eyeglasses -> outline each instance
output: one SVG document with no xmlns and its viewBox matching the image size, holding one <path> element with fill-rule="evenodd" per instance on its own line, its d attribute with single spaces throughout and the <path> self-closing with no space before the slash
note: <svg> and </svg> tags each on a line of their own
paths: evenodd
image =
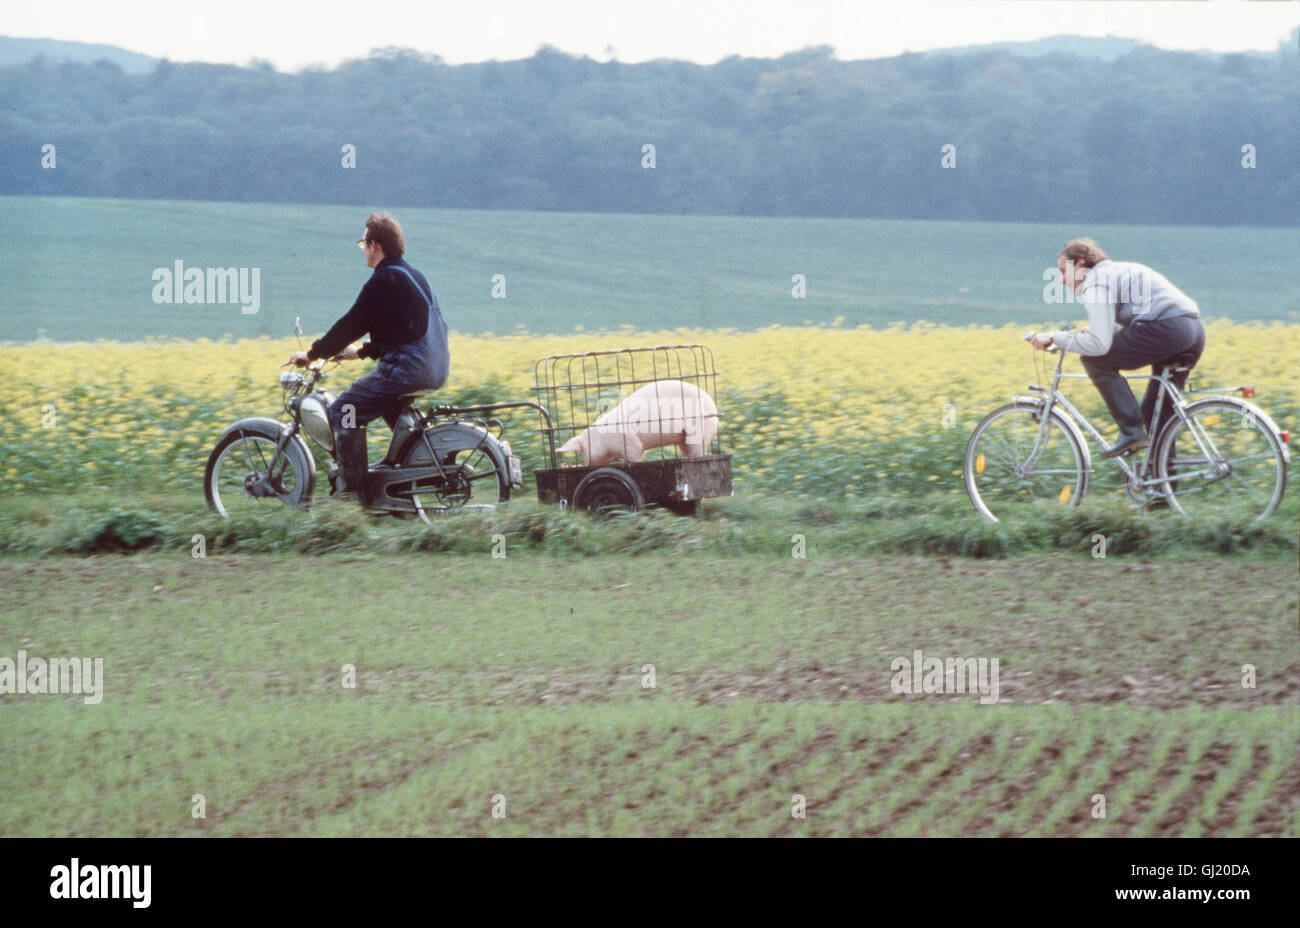
<svg viewBox="0 0 1300 928">
<path fill-rule="evenodd" d="M 364 238 L 357 240 L 357 246 L 363 248 L 368 242 L 368 240 Z"/>
</svg>

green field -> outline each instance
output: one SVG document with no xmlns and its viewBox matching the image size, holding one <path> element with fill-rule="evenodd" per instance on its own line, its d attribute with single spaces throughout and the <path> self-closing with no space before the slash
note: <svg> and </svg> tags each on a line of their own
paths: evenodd
<svg viewBox="0 0 1300 928">
<path fill-rule="evenodd" d="M 322 332 L 347 306 L 367 274 L 354 244 L 367 209 L 249 204 L 0 198 L 7 215 L 44 247 L 0 252 L 6 295 L 0 341 L 115 339 L 116 344 L 12 347 L 0 409 L 0 520 L 0 657 L 102 657 L 105 697 L 0 693 L 0 715 L 12 764 L 0 782 L 0 835 L 825 835 L 1300 836 L 1300 588 L 1296 574 L 1300 501 L 1293 483 L 1278 512 L 1258 527 L 1246 510 L 1192 520 L 1127 504 L 1114 468 L 1099 466 L 1093 492 L 1076 506 L 1047 505 L 993 524 L 974 513 L 959 478 L 966 437 L 982 412 L 1037 377 L 1016 329 L 858 330 L 861 346 L 826 359 L 855 329 L 801 329 L 799 323 L 1016 323 L 1070 315 L 1042 304 L 1042 273 L 1066 238 L 1091 233 L 1116 255 L 1152 263 L 1196 296 L 1207 316 L 1299 322 L 1300 300 L 1289 274 L 1300 231 L 469 212 L 397 211 L 454 331 L 646 333 L 681 326 L 738 331 L 718 392 L 737 495 L 705 502 L 697 519 L 654 510 L 603 521 L 538 503 L 532 481 L 500 509 L 422 522 L 368 515 L 326 496 L 323 452 L 313 506 L 222 521 L 203 505 L 202 466 L 221 429 L 238 416 L 277 410 L 271 343 L 135 342 L 150 337 L 287 336 L 298 314 L 308 334 Z M 1286 358 L 1295 327 L 1228 327 L 1204 365 L 1209 384 L 1249 375 L 1283 428 L 1294 428 L 1298 405 Z M 153 268 L 259 266 L 263 309 L 152 303 Z M 520 394 L 533 339 L 477 339 L 438 400 L 463 405 Z M 891 661 L 919 649 L 931 657 L 1000 661 L 999 703 L 982 706 L 975 694 L 898 694 L 891 689 Z M 512 423 L 511 438 L 529 470 L 545 459 L 531 423 Z M 791 274 L 807 276 L 808 298 L 791 299 Z M 492 274 L 507 275 L 507 299 L 490 298 Z M 953 425 L 940 424 L 945 403 L 961 407 Z M 388 431 L 375 427 L 370 449 L 377 458 Z M 995 355 L 1003 335 L 1023 356 Z"/>
<path fill-rule="evenodd" d="M 2 696 L 10 768 L 0 787 L 0 835 L 566 835 L 1300 835 L 1300 727 L 1293 563 L 1089 561 L 1059 555 L 1004 563 L 929 559 L 670 555 L 572 560 L 528 556 L 211 556 L 176 552 L 124 557 L 0 561 L 0 641 L 35 655 L 104 657 L 103 702 L 86 706 L 80 696 Z M 919 648 L 934 656 L 999 658 L 1001 703 L 981 706 L 974 695 L 902 695 L 890 690 L 891 659 Z M 1257 687 L 1240 685 L 1246 663 L 1257 667 Z M 806 819 L 791 817 L 795 793 L 806 799 Z M 343 665 L 356 667 L 356 687 L 343 686 Z M 206 818 L 191 817 L 195 795 L 204 797 Z M 1093 817 L 1096 794 L 1106 797 L 1106 818 Z"/>
<path fill-rule="evenodd" d="M 529 331 L 534 333 L 683 327 L 754 329 L 773 324 L 829 323 L 841 316 L 848 325 L 919 321 L 965 325 L 1061 317 L 1059 307 L 1044 307 L 1042 275 L 1065 240 L 1084 233 L 1096 237 L 1111 254 L 1157 267 L 1198 300 L 1206 316 L 1248 320 L 1300 321 L 1300 298 L 1287 271 L 1300 247 L 1300 229 L 1109 226 L 1078 228 L 1063 225 L 458 211 L 396 209 L 409 238 L 408 258 L 429 276 L 451 329 L 466 333 Z M 38 246 L 0 252 L 0 278 L 7 289 L 0 341 L 246 336 L 290 334 L 297 315 L 308 333 L 321 333 L 348 308 L 368 273 L 354 244 L 369 210 L 351 207 L 60 198 L 2 197 L 0 203 L 9 224 Z M 154 304 L 152 271 L 178 261 L 189 267 L 258 267 L 261 272 L 261 309 L 243 316 L 236 305 Z M 505 275 L 506 299 L 492 299 L 492 277 Z M 806 278 L 807 298 L 791 298 L 794 274 Z"/>
</svg>

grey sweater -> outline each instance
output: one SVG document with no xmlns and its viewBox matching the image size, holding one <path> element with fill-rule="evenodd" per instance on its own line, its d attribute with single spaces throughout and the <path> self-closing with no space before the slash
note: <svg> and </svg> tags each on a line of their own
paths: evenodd
<svg viewBox="0 0 1300 928">
<path fill-rule="evenodd" d="M 1106 259 L 1088 270 L 1080 297 L 1085 306 L 1088 318 L 1088 331 L 1059 331 L 1050 333 L 1053 343 L 1059 348 L 1089 356 L 1103 355 L 1109 351 L 1115 331 L 1139 318 L 1150 321 L 1182 315 L 1199 315 L 1199 309 L 1196 303 L 1161 274 L 1146 266 L 1135 262 L 1119 262 Z"/>
</svg>

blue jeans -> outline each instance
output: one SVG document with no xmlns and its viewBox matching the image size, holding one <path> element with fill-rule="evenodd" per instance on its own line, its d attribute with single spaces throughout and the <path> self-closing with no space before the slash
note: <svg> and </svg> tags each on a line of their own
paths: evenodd
<svg viewBox="0 0 1300 928">
<path fill-rule="evenodd" d="M 448 369 L 447 359 L 439 347 L 439 335 L 432 312 L 428 332 L 421 341 L 389 349 L 380 360 L 376 369 L 360 378 L 338 397 L 329 410 L 330 423 L 336 432 L 342 428 L 342 421 L 350 405 L 354 414 L 355 425 L 360 427 L 381 416 L 392 429 L 402 405 L 401 395 L 415 391 L 441 388 L 446 380 Z"/>
</svg>

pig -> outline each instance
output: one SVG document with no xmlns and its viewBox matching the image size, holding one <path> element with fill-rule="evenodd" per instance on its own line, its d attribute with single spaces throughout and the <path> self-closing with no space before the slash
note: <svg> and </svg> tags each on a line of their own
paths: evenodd
<svg viewBox="0 0 1300 928">
<path fill-rule="evenodd" d="M 692 384 L 675 380 L 664 380 L 645 384 L 558 449 L 562 452 L 577 451 L 583 455 L 585 465 L 599 466 L 622 460 L 633 462 L 642 460 L 645 449 L 675 445 L 684 456 L 702 456 L 718 431 L 717 406 L 708 394 Z"/>
</svg>

